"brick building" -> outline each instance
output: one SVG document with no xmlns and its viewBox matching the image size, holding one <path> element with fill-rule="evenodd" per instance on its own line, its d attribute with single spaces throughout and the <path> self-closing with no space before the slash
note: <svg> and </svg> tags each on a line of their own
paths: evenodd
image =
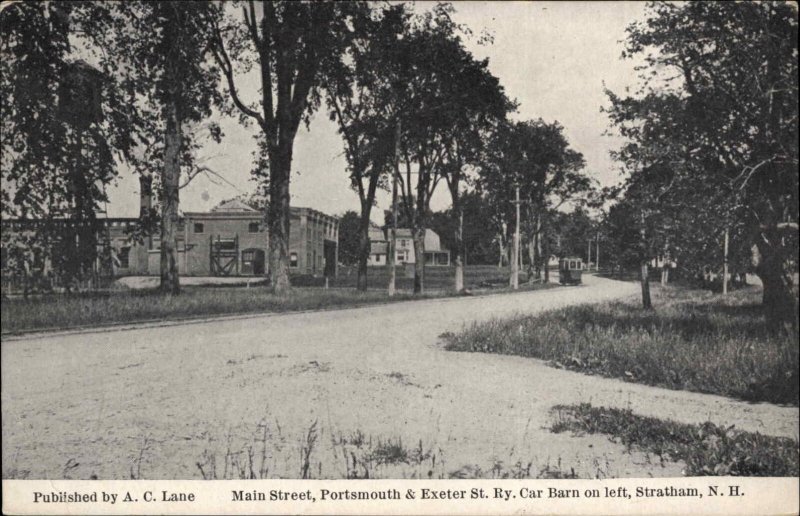
<svg viewBox="0 0 800 516">
<path fill-rule="evenodd" d="M 262 212 L 235 200 L 220 205 L 208 212 L 187 212 L 182 215 L 179 225 L 178 250 L 178 267 L 180 275 L 193 276 L 262 276 L 268 270 L 268 235 Z M 290 273 L 335 276 L 337 271 L 338 251 L 338 219 L 310 208 L 292 207 L 291 211 L 289 251 Z M 111 267 L 114 276 L 145 275 L 158 275 L 160 271 L 160 242 L 157 234 L 145 238 L 142 244 L 132 241 L 129 233 L 137 224 L 137 218 L 106 218 L 99 221 L 98 247 L 110 245 Z M 28 220 L 8 220 L 2 222 L 3 232 L 22 234 L 33 229 L 40 222 Z M 3 243 L 3 273 L 7 272 L 7 249 Z M 50 223 L 68 225 L 70 220 L 58 220 Z M 45 270 L 50 266 L 44 260 L 38 266 Z"/>
</svg>

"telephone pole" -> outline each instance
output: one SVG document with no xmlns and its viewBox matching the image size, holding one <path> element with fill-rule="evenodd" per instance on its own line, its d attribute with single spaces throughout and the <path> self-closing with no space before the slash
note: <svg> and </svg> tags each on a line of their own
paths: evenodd
<svg viewBox="0 0 800 516">
<path fill-rule="evenodd" d="M 728 271 L 729 267 L 728 260 L 729 238 L 729 231 L 726 226 L 724 234 L 723 255 L 723 275 L 722 280 L 723 294 L 728 294 Z"/>
<path fill-rule="evenodd" d="M 389 268 L 388 293 L 388 297 L 394 297 L 396 288 L 396 268 L 395 264 L 396 256 L 396 231 L 398 216 L 398 183 L 400 152 L 401 124 L 401 120 L 398 118 L 395 129 L 395 159 L 393 175 L 392 200 L 392 225 L 390 231 L 390 237 L 387 255 L 387 264 Z"/>
<path fill-rule="evenodd" d="M 587 253 L 586 270 L 588 271 L 590 267 L 591 259 L 591 252 L 592 242 L 590 238 L 587 242 Z"/>
<path fill-rule="evenodd" d="M 599 262 L 600 240 L 600 235 L 599 230 L 596 235 L 596 250 L 595 257 L 596 267 L 596 271 L 599 272 Z"/>
<path fill-rule="evenodd" d="M 514 200 L 516 215 L 516 222 L 513 245 L 513 250 L 512 271 L 510 281 L 510 285 L 515 291 L 519 286 L 519 273 L 520 229 L 520 188 L 518 183 L 515 183 L 515 202 Z"/>
</svg>

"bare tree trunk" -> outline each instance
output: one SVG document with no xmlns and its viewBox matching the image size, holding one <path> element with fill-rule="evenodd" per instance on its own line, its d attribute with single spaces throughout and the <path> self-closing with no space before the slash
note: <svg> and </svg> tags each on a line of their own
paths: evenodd
<svg viewBox="0 0 800 516">
<path fill-rule="evenodd" d="M 424 227 L 420 227 L 415 225 L 412 229 L 412 236 L 415 255 L 414 276 L 414 294 L 420 294 L 424 293 L 425 252 L 424 237 L 425 231 Z"/>
<path fill-rule="evenodd" d="M 649 283 L 648 270 L 648 264 L 646 260 L 641 261 L 640 276 L 643 307 L 645 309 L 652 309 L 652 304 L 651 300 Z"/>
<path fill-rule="evenodd" d="M 456 231 L 455 238 L 456 253 L 455 256 L 455 269 L 454 288 L 456 292 L 463 292 L 464 288 L 464 277 L 465 251 L 463 239 L 463 212 L 459 205 L 458 194 L 453 199 L 453 211 L 459 213 L 459 223 Z"/>
<path fill-rule="evenodd" d="M 283 141 L 270 159 L 270 201 L 268 209 L 270 268 L 269 273 L 270 280 L 274 293 L 286 292 L 290 287 L 288 254 L 290 223 L 290 196 L 289 192 L 290 180 L 290 171 L 292 156 L 292 144 L 291 140 L 287 143 Z"/>
<path fill-rule="evenodd" d="M 368 268 L 368 262 L 370 251 L 370 241 L 369 237 L 370 219 L 370 207 L 362 207 L 362 211 L 360 220 L 359 235 L 359 251 L 358 260 L 357 283 L 356 288 L 360 291 L 366 291 L 368 287 L 368 280 L 367 276 Z"/>
<path fill-rule="evenodd" d="M 498 243 L 499 253 L 498 268 L 502 268 L 503 266 L 506 250 L 504 244 L 503 236 L 501 235 L 500 235 L 497 241 Z"/>
<path fill-rule="evenodd" d="M 536 263 L 536 241 L 537 237 L 536 233 L 532 232 L 528 236 L 528 242 L 527 246 L 528 256 L 529 262 L 527 267 L 528 281 L 529 283 L 533 283 L 536 276 L 534 268 Z"/>
<path fill-rule="evenodd" d="M 169 100 L 166 109 L 166 128 L 163 172 L 162 170 L 161 229 L 160 276 L 160 290 L 165 293 L 176 294 L 180 293 L 180 287 L 177 258 L 177 248 L 179 217 L 180 156 L 182 137 L 182 129 L 177 104 L 174 98 Z"/>
<path fill-rule="evenodd" d="M 798 286 L 796 282 L 797 275 L 790 253 L 787 257 L 780 252 L 782 248 L 775 249 L 769 242 L 781 242 L 781 236 L 778 231 L 765 231 L 762 240 L 754 247 L 752 261 L 756 273 L 762 281 L 763 287 L 762 305 L 769 327 L 793 332 L 797 334 L 800 328 L 800 308 L 798 304 Z"/>
<path fill-rule="evenodd" d="M 537 279 L 543 279 L 544 274 L 542 269 L 543 265 L 543 255 L 542 232 L 542 216 L 540 212 L 536 216 L 536 238 L 535 242 L 536 246 L 535 254 L 536 266 L 536 275 Z"/>
<path fill-rule="evenodd" d="M 647 310 L 652 309 L 652 305 L 650 291 L 649 280 L 647 244 L 646 237 L 645 216 L 643 210 L 640 215 L 640 244 L 641 248 L 640 263 L 640 277 L 643 308 Z"/>
<path fill-rule="evenodd" d="M 549 261 L 550 253 L 550 245 L 547 236 L 547 228 L 548 220 L 546 212 L 542 217 L 540 225 L 540 232 L 542 244 L 542 253 L 544 277 L 544 284 L 549 283 L 550 279 Z"/>
</svg>

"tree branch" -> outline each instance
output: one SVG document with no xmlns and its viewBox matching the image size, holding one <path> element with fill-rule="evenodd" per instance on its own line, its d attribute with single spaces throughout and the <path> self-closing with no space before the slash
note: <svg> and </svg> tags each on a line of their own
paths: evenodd
<svg viewBox="0 0 800 516">
<path fill-rule="evenodd" d="M 212 53 L 217 63 L 223 71 L 227 81 L 232 100 L 236 106 L 242 113 L 255 119 L 263 129 L 265 125 L 264 118 L 256 111 L 250 108 L 243 103 L 239 97 L 235 84 L 233 69 L 231 62 L 225 48 L 223 40 L 218 26 L 216 24 L 213 28 L 214 37 L 216 44 L 211 47 Z"/>
</svg>

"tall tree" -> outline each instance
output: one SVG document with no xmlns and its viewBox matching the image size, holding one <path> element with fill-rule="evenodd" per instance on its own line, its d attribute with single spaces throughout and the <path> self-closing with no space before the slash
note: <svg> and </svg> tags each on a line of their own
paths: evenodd
<svg viewBox="0 0 800 516">
<path fill-rule="evenodd" d="M 143 188 L 155 177 L 159 186 L 160 218 L 160 290 L 175 295 L 180 292 L 178 261 L 179 189 L 196 174 L 195 152 L 198 147 L 199 127 L 211 115 L 212 107 L 222 99 L 217 90 L 219 78 L 212 61 L 209 49 L 213 41 L 212 28 L 221 16 L 220 6 L 207 1 L 187 2 L 173 0 L 160 2 L 133 2 L 114 4 L 111 22 L 115 29 L 106 42 L 122 75 L 128 77 L 132 96 L 142 127 L 139 132 L 138 159 L 134 158 L 131 163 L 147 181 L 142 182 Z M 217 124 L 204 125 L 218 142 L 221 135 Z"/>
<path fill-rule="evenodd" d="M 120 84 L 103 66 L 96 67 L 78 59 L 82 47 L 97 50 L 96 37 L 102 31 L 107 9 L 102 4 L 88 3 L 18 3 L 6 5 L 0 13 L 3 34 L 0 85 L 2 97 L 2 208 L 4 217 L 41 220 L 18 235 L 3 235 L 4 241 L 12 250 L 11 262 L 25 276 L 41 271 L 43 263 L 52 263 L 55 273 L 68 285 L 73 279 L 82 280 L 90 273 L 96 259 L 98 224 L 94 213 L 106 199 L 105 187 L 116 175 L 116 164 L 127 156 L 132 144 L 129 106 L 121 96 Z M 72 218 L 72 224 L 54 223 Z M 6 241 L 12 238 L 18 239 L 15 244 Z"/>
<path fill-rule="evenodd" d="M 267 181 L 270 195 L 267 215 L 269 230 L 269 273 L 273 290 L 280 292 L 290 288 L 288 255 L 290 211 L 290 179 L 294 140 L 301 121 L 315 111 L 320 102 L 319 88 L 330 61 L 340 59 L 351 32 L 348 22 L 357 4 L 324 2 L 256 2 L 251 0 L 241 5 L 241 20 L 228 19 L 225 23 L 214 23 L 215 41 L 211 49 L 226 81 L 231 101 L 243 118 L 254 120 L 259 126 L 259 145 L 266 157 L 260 165 L 267 167 L 258 174 Z M 236 77 L 238 71 L 249 71 L 254 66 L 258 71 L 260 83 L 260 100 L 251 102 L 241 96 Z"/>
<path fill-rule="evenodd" d="M 651 163 L 655 155 L 675 172 L 675 182 L 701 190 L 705 206 L 712 206 L 727 217 L 723 224 L 740 224 L 749 229 L 749 245 L 753 247 L 755 271 L 763 279 L 765 312 L 777 327 L 782 321 L 798 329 L 798 300 L 796 280 L 798 257 L 798 139 L 797 8 L 782 2 L 744 3 L 710 3 L 650 3 L 647 20 L 630 26 L 624 57 L 641 56 L 644 60 L 641 92 L 637 96 L 612 97 L 611 120 L 629 140 L 640 145 Z M 641 163 L 638 170 L 647 170 L 649 163 Z M 707 231 L 708 238 L 715 238 L 717 231 Z M 684 209 L 698 208 L 687 202 Z"/>
<path fill-rule="evenodd" d="M 415 257 L 414 293 L 423 292 L 425 258 L 424 237 L 431 198 L 437 186 L 443 179 L 450 184 L 458 202 L 465 167 L 472 158 L 467 151 L 474 150 L 475 134 L 498 118 L 502 119 L 510 106 L 497 79 L 490 74 L 486 62 L 476 61 L 464 47 L 461 39 L 470 32 L 452 20 L 453 7 L 448 4 L 438 4 L 430 10 L 413 18 L 407 35 L 396 43 L 396 54 L 402 63 L 400 76 L 402 87 L 392 83 L 388 97 L 393 99 L 394 107 L 402 127 L 400 150 L 402 170 L 398 170 L 401 205 L 412 235 Z"/>
<path fill-rule="evenodd" d="M 447 129 L 443 132 L 442 143 L 445 148 L 445 154 L 442 163 L 443 174 L 452 199 L 452 214 L 454 218 L 453 250 L 455 254 L 455 267 L 454 290 L 460 293 L 464 288 L 464 270 L 466 249 L 464 243 L 463 209 L 461 200 L 463 183 L 472 181 L 485 156 L 485 143 L 490 139 L 490 135 L 506 122 L 507 114 L 516 109 L 516 105 L 507 98 L 499 81 L 488 69 L 488 60 L 478 61 L 460 45 L 453 45 L 452 54 L 446 61 L 450 68 L 442 70 L 443 74 L 451 79 L 442 83 L 443 96 L 452 101 L 451 108 L 447 110 Z"/>
<path fill-rule="evenodd" d="M 332 61 L 332 66 L 324 76 L 325 96 L 332 121 L 336 122 L 343 139 L 351 186 L 358 194 L 360 206 L 358 239 L 357 280 L 356 289 L 367 290 L 367 266 L 370 249 L 369 233 L 370 219 L 378 188 L 386 188 L 386 175 L 391 170 L 394 153 L 396 117 L 392 109 L 384 109 L 389 103 L 381 95 L 386 95 L 386 84 L 397 80 L 398 60 L 393 58 L 395 44 L 402 38 L 409 17 L 403 5 L 391 6 L 373 13 L 364 5 L 358 4 L 359 10 L 354 13 L 354 30 L 351 42 L 341 59 Z"/>
<path fill-rule="evenodd" d="M 507 227 L 516 224 L 512 212 L 514 208 L 510 201 L 514 198 L 515 187 L 519 184 L 523 205 L 521 226 L 525 228 L 524 234 L 528 250 L 529 277 L 547 280 L 549 275 L 545 262 L 548 255 L 548 215 L 570 201 L 574 202 L 585 196 L 592 190 L 593 184 L 586 174 L 582 155 L 569 147 L 569 143 L 563 133 L 563 127 L 557 122 L 547 123 L 540 119 L 509 124 L 497 131 L 492 141 L 481 175 L 482 188 L 486 191 L 498 209 L 505 213 L 504 217 Z"/>
<path fill-rule="evenodd" d="M 338 258 L 341 263 L 348 266 L 359 265 L 362 254 L 362 244 L 361 215 L 353 210 L 349 210 L 339 217 L 338 234 Z"/>
</svg>

